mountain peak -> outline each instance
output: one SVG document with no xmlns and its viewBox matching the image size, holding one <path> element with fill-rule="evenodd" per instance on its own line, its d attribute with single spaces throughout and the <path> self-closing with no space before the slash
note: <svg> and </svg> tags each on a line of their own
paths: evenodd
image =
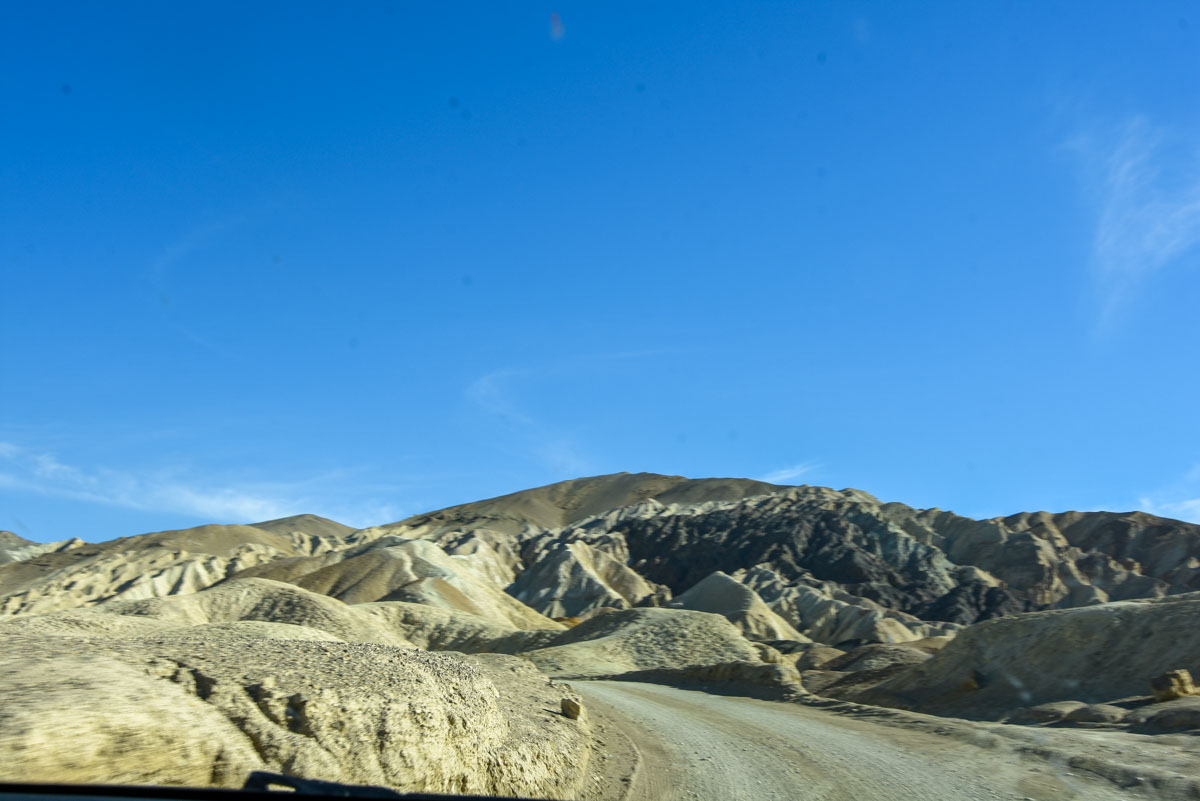
<svg viewBox="0 0 1200 801">
<path fill-rule="evenodd" d="M 666 504 L 738 499 L 783 491 L 784 487 L 750 479 L 738 478 L 690 478 L 652 473 L 635 473 L 622 472 L 572 479 L 418 515 L 388 526 L 412 526 L 430 523 L 457 526 L 472 526 L 514 532 L 528 525 L 549 528 L 561 527 L 613 509 L 650 499 Z"/>
</svg>

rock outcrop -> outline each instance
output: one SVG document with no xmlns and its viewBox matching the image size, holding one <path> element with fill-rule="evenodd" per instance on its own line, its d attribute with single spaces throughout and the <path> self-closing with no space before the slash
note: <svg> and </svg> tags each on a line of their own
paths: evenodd
<svg viewBox="0 0 1200 801">
<path fill-rule="evenodd" d="M 1184 697 L 1196 695 L 1200 693 L 1193 682 L 1191 674 L 1188 670 L 1179 669 L 1170 670 L 1151 679 L 1150 684 L 1151 691 L 1156 701 L 1168 701 Z"/>
<path fill-rule="evenodd" d="M 556 675 L 580 677 L 613 675 L 635 670 L 681 667 L 738 661 L 761 663 L 759 653 L 728 620 L 718 615 L 683 610 L 646 608 L 612 612 L 592 618 L 558 635 L 549 646 L 521 653 L 545 671 Z"/>
<path fill-rule="evenodd" d="M 247 636 L 282 636 L 287 639 L 313 639 L 369 642 L 404 647 L 413 647 L 398 631 L 378 616 L 320 594 L 310 592 L 286 583 L 254 578 L 236 580 L 194 594 L 129 601 L 115 601 L 96 607 L 0 620 L 0 636 L 32 635 L 53 636 L 142 636 L 170 634 L 205 637 L 216 636 L 217 632 L 241 633 Z"/>
<path fill-rule="evenodd" d="M 389 535 L 345 550 L 306 559 L 292 559 L 277 565 L 268 564 L 240 573 L 238 577 L 257 577 L 288 581 L 308 590 L 330 596 L 351 604 L 389 600 L 404 601 L 469 613 L 498 623 L 527 628 L 562 629 L 561 625 L 523 604 L 492 582 L 490 572 L 497 568 L 478 555 L 474 558 L 451 556 L 431 541 Z"/>
<path fill-rule="evenodd" d="M 509 657 L 470 658 L 366 643 L 288 642 L 268 639 L 182 638 L 93 638 L 16 636 L 0 656 L 0 757 L 6 780 L 32 781 L 239 786 L 250 770 L 263 769 L 304 777 L 392 787 L 402 791 L 563 798 L 577 796 L 586 771 L 590 736 L 585 724 L 542 711 L 559 707 L 569 690 L 546 682 L 527 662 Z"/>
<path fill-rule="evenodd" d="M 430 606 L 425 604 L 392 601 L 355 605 L 354 610 L 374 615 L 388 628 L 418 647 L 428 650 L 445 650 L 469 653 L 490 653 L 513 654 L 552 645 L 565 628 L 524 630 L 465 612 Z"/>
<path fill-rule="evenodd" d="M 349 528 L 310 514 L 253 525 L 209 525 L 190 529 L 165 531 L 114 540 L 96 545 L 73 541 L 55 544 L 62 546 L 0 565 L 0 615 L 34 614 L 88 606 L 113 599 L 132 600 L 196 592 L 252 566 L 285 558 L 326 552 L 348 545 L 341 533 Z"/>
<path fill-rule="evenodd" d="M 529 565 L 508 588 L 508 592 L 528 606 L 550 617 L 580 616 L 602 608 L 630 608 L 654 597 L 661 589 L 651 584 L 618 559 L 581 541 L 555 542 L 539 552 L 527 554 L 524 559 Z"/>
<path fill-rule="evenodd" d="M 745 570 L 736 571 L 733 576 L 758 594 L 770 608 L 814 641 L 831 644 L 869 642 L 905 642 L 954 633 L 962 627 L 958 624 L 924 621 L 913 615 L 887 608 L 871 600 L 850 594 L 835 583 L 818 581 L 808 576 L 789 582 L 769 567 L 760 566 Z"/>
<path fill-rule="evenodd" d="M 774 611 L 748 586 L 721 571 L 717 571 L 703 579 L 671 602 L 670 607 L 723 615 L 749 638 L 760 640 L 789 640 L 797 642 L 810 642 L 809 638 L 799 632 L 786 620 Z"/>
<path fill-rule="evenodd" d="M 28 560 L 39 555 L 49 553 L 56 553 L 85 545 L 84 541 L 78 538 L 46 543 L 40 543 L 27 540 L 9 531 L 0 530 L 0 565 Z"/>
</svg>

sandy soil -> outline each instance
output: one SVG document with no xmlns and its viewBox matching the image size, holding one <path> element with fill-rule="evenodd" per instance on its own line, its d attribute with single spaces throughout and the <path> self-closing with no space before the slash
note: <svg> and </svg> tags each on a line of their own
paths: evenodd
<svg viewBox="0 0 1200 801">
<path fill-rule="evenodd" d="M 1024 757 L 1004 743 L 989 741 L 985 747 L 922 731 L 907 730 L 800 705 L 714 695 L 651 684 L 595 681 L 571 683 L 586 700 L 593 715 L 608 719 L 637 746 L 641 759 L 627 781 L 629 801 L 663 801 L 667 799 L 824 799 L 852 801 L 911 799 L 989 801 L 1058 801 L 1065 799 L 1096 801 L 1157 797 L 1121 790 L 1107 781 L 1038 759 Z"/>
</svg>

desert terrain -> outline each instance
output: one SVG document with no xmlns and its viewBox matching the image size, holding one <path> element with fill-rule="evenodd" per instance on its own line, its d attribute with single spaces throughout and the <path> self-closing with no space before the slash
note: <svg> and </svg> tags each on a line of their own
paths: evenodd
<svg viewBox="0 0 1200 801">
<path fill-rule="evenodd" d="M 1138 512 L 1025 513 L 985 520 L 881 501 L 858 490 L 624 473 L 568 481 L 357 530 L 310 514 L 251 524 L 215 524 L 93 543 L 85 537 L 40 544 L 0 531 L 0 776 L 4 780 L 240 787 L 252 770 L 410 791 L 630 801 L 716 797 L 847 799 L 1200 799 L 1200 695 L 1189 678 L 1200 673 L 1200 526 Z"/>
</svg>

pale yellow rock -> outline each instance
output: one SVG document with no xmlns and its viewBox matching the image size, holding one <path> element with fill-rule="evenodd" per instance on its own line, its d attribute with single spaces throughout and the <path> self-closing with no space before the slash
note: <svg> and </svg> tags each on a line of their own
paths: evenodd
<svg viewBox="0 0 1200 801">
<path fill-rule="evenodd" d="M 302 642 L 234 637 L 129 639 L 15 636 L 6 639 L 6 650 L 0 653 L 0 761 L 6 781 L 28 781 L 239 786 L 249 770 L 262 769 L 325 780 L 389 786 L 400 791 L 565 798 L 578 797 L 587 769 L 591 733 L 586 725 L 553 725 L 543 710 L 559 708 L 568 689 L 550 684 L 528 663 L 512 657 L 439 654 L 368 643 Z"/>
<path fill-rule="evenodd" d="M 1199 692 L 1194 684 L 1190 671 L 1183 669 L 1177 669 L 1164 672 L 1151 680 L 1150 685 L 1155 700 L 1161 702 L 1187 696 L 1195 695 Z"/>
<path fill-rule="evenodd" d="M 648 608 L 617 611 L 590 619 L 558 635 L 551 646 L 523 652 L 524 656 L 549 673 L 574 676 L 611 675 L 635 670 L 742 661 L 761 664 L 758 652 L 729 621 L 719 615 L 683 610 Z"/>
<path fill-rule="evenodd" d="M 525 629 L 562 629 L 560 625 L 522 603 L 492 581 L 499 566 L 487 560 L 466 555 L 452 556 L 432 541 L 404 538 L 390 534 L 342 552 L 258 567 L 243 573 L 238 577 L 257 577 L 289 582 L 315 593 L 326 595 L 352 605 L 380 601 L 402 601 L 467 613 L 504 625 Z"/>
<path fill-rule="evenodd" d="M 790 623 L 767 606 L 753 590 L 721 571 L 716 571 L 673 600 L 670 606 L 723 615 L 748 637 L 769 640 L 790 640 L 800 642 L 812 642 L 809 638 L 796 630 Z"/>
<path fill-rule="evenodd" d="M 139 636 L 152 634 L 210 637 L 226 634 L 297 639 L 363 641 L 406 647 L 413 647 L 403 636 L 376 616 L 323 595 L 310 592 L 289 584 L 262 579 L 240 579 L 193 594 L 129 601 L 114 601 L 93 608 L 69 610 L 41 615 L 29 615 L 0 620 L 0 636 L 13 636 L 18 634 Z"/>
<path fill-rule="evenodd" d="M 528 557 L 531 564 L 508 589 L 516 598 L 545 615 L 554 617 L 581 616 L 600 608 L 629 608 L 654 595 L 660 588 L 647 581 L 617 558 L 582 541 L 554 542 L 548 548 L 532 551 Z"/>
<path fill-rule="evenodd" d="M 92 545 L 73 539 L 41 553 L 36 561 L 22 560 L 0 565 L 0 615 L 35 614 L 89 606 L 109 600 L 136 600 L 199 591 L 250 567 L 279 559 L 323 553 L 349 544 L 351 528 L 309 514 L 255 525 L 208 525 L 189 529 L 162 531 Z"/>
<path fill-rule="evenodd" d="M 563 715 L 569 719 L 574 720 L 578 720 L 583 712 L 583 706 L 578 700 L 570 698 L 564 698 L 561 703 L 561 711 Z"/>
</svg>

